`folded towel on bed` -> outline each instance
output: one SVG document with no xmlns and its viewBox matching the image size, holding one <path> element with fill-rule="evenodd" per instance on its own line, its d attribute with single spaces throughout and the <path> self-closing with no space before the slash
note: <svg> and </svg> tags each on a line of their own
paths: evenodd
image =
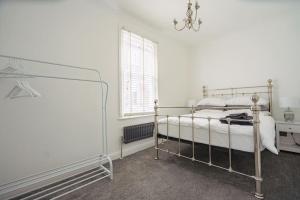
<svg viewBox="0 0 300 200">
<path fill-rule="evenodd" d="M 235 125 L 245 125 L 250 126 L 254 124 L 250 121 L 239 121 L 242 120 L 252 120 L 253 118 L 253 117 L 248 115 L 248 113 L 234 113 L 236 114 L 231 114 L 225 117 L 226 118 L 222 118 L 221 117 L 220 122 L 224 124 L 228 124 L 228 121 L 226 120 L 230 119 L 230 124 Z"/>
</svg>

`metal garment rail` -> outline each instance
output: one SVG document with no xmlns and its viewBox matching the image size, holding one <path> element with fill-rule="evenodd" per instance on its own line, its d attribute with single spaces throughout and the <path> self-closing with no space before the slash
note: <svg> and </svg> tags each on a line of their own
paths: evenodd
<svg viewBox="0 0 300 200">
<path fill-rule="evenodd" d="M 99 80 L 82 79 L 69 77 L 53 76 L 43 75 L 39 74 L 21 73 L 11 73 L 1 72 L 0 70 L 0 75 L 4 75 L 5 76 L 0 76 L 0 79 L 21 78 L 38 78 L 55 79 L 60 80 L 77 81 L 86 82 L 99 83 L 101 88 L 102 104 L 102 112 L 101 116 L 102 122 L 102 130 L 104 134 L 105 132 L 105 138 L 103 141 L 103 145 L 102 145 L 105 150 L 106 155 L 108 153 L 107 138 L 107 118 L 106 109 L 108 94 L 109 87 L 107 82 L 103 81 L 102 80 L 101 72 L 94 68 L 90 67 L 85 67 L 69 65 L 64 64 L 38 60 L 12 56 L 4 55 L 0 54 L 0 58 L 13 59 L 11 60 L 24 61 L 34 63 L 44 64 L 45 65 L 49 65 L 53 67 L 59 67 L 76 70 L 90 71 L 96 73 L 99 79 Z M 42 64 L 38 67 L 43 66 Z M 105 145 L 104 143 L 105 140 Z"/>
<path fill-rule="evenodd" d="M 106 110 L 108 94 L 109 87 L 107 82 L 103 81 L 100 73 L 97 69 L 90 67 L 82 67 L 44 61 L 30 59 L 19 57 L 3 55 L 0 55 L 0 58 L 10 59 L 15 60 L 19 62 L 23 62 L 24 61 L 32 63 L 42 64 L 44 65 L 39 65 L 39 67 L 47 65 L 53 67 L 70 69 L 75 70 L 80 70 L 93 72 L 97 74 L 99 80 L 88 79 L 84 79 L 71 77 L 61 76 L 56 76 L 44 74 L 22 73 L 18 73 L 0 72 L 0 79 L 4 79 L 27 78 L 37 78 L 50 79 L 71 81 L 95 83 L 99 84 L 101 92 L 101 116 L 102 122 L 101 120 L 102 144 L 102 152 L 98 155 L 100 159 L 99 162 L 99 167 L 104 170 L 107 175 L 105 177 L 113 178 L 113 170 L 111 158 L 108 155 L 107 127 L 107 112 Z M 103 178 L 99 178 L 72 190 L 59 195 L 61 196 L 65 195 L 80 188 L 90 184 L 98 180 L 100 180 Z M 109 162 L 109 169 L 108 169 L 102 165 Z M 50 170 L 40 173 L 41 175 L 54 170 Z M 27 179 L 26 178 L 18 179 L 20 180 Z M 8 183 L 7 185 L 12 184 Z M 72 163 L 75 164 L 77 163 Z"/>
<path fill-rule="evenodd" d="M 262 193 L 261 182 L 262 184 L 261 169 L 261 159 L 260 144 L 259 115 L 260 107 L 257 103 L 260 97 L 256 94 L 252 96 L 252 99 L 254 106 L 250 107 L 253 113 L 253 120 L 237 120 L 235 121 L 249 122 L 253 122 L 253 135 L 254 143 L 255 165 L 255 175 L 251 175 L 240 172 L 233 169 L 232 170 L 231 139 L 231 128 L 230 130 L 231 119 L 227 118 L 228 128 L 228 154 L 229 164 L 228 168 L 223 167 L 212 163 L 211 138 L 211 120 L 215 119 L 219 120 L 219 118 L 210 118 L 200 117 L 194 116 L 195 111 L 195 107 L 159 107 L 157 99 L 155 102 L 155 120 L 154 118 L 155 124 L 155 150 L 156 148 L 155 159 L 158 160 L 159 158 L 159 151 L 166 152 L 173 155 L 201 163 L 221 169 L 228 171 L 228 172 L 238 174 L 255 180 L 256 184 L 256 188 L 255 197 L 259 199 L 263 199 L 264 197 Z M 192 115 L 190 116 L 181 115 L 177 116 L 179 121 L 178 122 L 178 152 L 173 152 L 168 149 L 164 149 L 159 147 L 158 140 L 158 116 L 167 116 L 167 142 L 169 137 L 169 115 L 159 115 L 157 110 L 163 108 L 192 108 Z M 208 119 L 208 133 L 209 137 L 208 141 L 209 149 L 209 161 L 205 162 L 195 158 L 195 137 L 194 128 L 195 130 L 194 120 L 195 118 L 204 119 Z M 181 125 L 180 118 L 191 118 L 192 122 L 192 157 L 188 157 L 181 154 L 181 131 L 180 133 Z"/>
</svg>

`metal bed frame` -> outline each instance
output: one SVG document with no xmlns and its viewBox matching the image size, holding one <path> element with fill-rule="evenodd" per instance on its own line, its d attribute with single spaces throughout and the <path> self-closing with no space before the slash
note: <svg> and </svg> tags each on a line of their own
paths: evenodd
<svg viewBox="0 0 300 200">
<path fill-rule="evenodd" d="M 14 186 L 19 184 L 26 180 L 26 179 L 35 180 L 35 177 L 44 177 L 46 173 L 51 174 L 57 172 L 62 171 L 62 168 L 68 168 L 71 166 L 81 166 L 81 163 L 92 160 L 97 163 L 97 169 L 93 171 L 93 173 L 87 171 L 87 173 L 73 174 L 70 178 L 74 176 L 79 176 L 71 180 L 59 184 L 42 191 L 37 192 L 23 198 L 21 199 L 41 199 L 45 198 L 49 199 L 56 199 L 66 195 L 81 188 L 89 185 L 95 182 L 103 179 L 107 177 L 113 178 L 113 166 L 112 161 L 108 153 L 107 130 L 107 116 L 106 109 L 108 93 L 109 88 L 108 83 L 102 80 L 101 73 L 96 69 L 92 67 L 83 67 L 43 61 L 30 59 L 19 57 L 4 55 L 0 55 L 0 58 L 9 59 L 14 60 L 20 62 L 24 61 L 26 62 L 40 64 L 39 67 L 48 65 L 47 66 L 77 70 L 87 71 L 92 72 L 97 74 L 99 80 L 88 79 L 84 79 L 71 77 L 61 76 L 56 76 L 40 74 L 26 73 L 12 73 L 0 72 L 0 79 L 34 78 L 50 79 L 70 81 L 85 82 L 95 83 L 100 86 L 101 94 L 101 117 L 102 121 L 101 124 L 102 148 L 102 152 L 92 157 L 76 162 L 66 165 L 60 168 L 48 170 L 40 173 L 19 179 L 3 185 L 0 185 L 0 189 L 5 189 L 12 185 Z M 107 163 L 110 167 L 104 167 Z M 78 184 L 83 183 L 80 185 Z"/>
<path fill-rule="evenodd" d="M 260 145 L 261 147 L 260 132 L 260 126 L 259 113 L 261 110 L 261 106 L 258 105 L 259 98 L 258 94 L 265 94 L 268 96 L 269 104 L 269 110 L 272 115 L 272 81 L 273 80 L 269 79 L 267 85 L 244 87 L 225 88 L 219 89 L 212 89 L 208 90 L 206 86 L 203 86 L 203 97 L 216 96 L 225 96 L 248 95 L 252 95 L 253 106 L 249 106 L 253 113 L 253 120 L 238 120 L 236 121 L 253 122 L 254 155 L 255 163 L 255 175 L 251 175 L 247 174 L 237 171 L 232 168 L 231 147 L 231 133 L 230 126 L 231 122 L 230 118 L 227 118 L 228 126 L 228 154 L 229 164 L 228 168 L 223 167 L 212 163 L 211 134 L 211 128 L 210 123 L 212 119 L 220 120 L 217 118 L 210 118 L 198 117 L 194 116 L 195 107 L 190 107 L 162 106 L 158 106 L 158 100 L 155 100 L 155 107 L 154 105 L 155 114 L 154 118 L 155 126 L 154 130 L 155 136 L 155 160 L 159 159 L 159 151 L 166 152 L 173 155 L 211 166 L 228 171 L 228 172 L 238 174 L 255 180 L 256 189 L 255 192 L 255 197 L 259 199 L 263 199 L 264 197 L 262 190 L 262 183 L 261 156 Z M 167 134 L 165 138 L 167 143 L 169 139 L 169 119 L 170 115 L 159 115 L 159 109 L 192 109 L 192 116 L 181 116 L 183 115 L 173 116 L 174 117 L 178 117 L 178 152 L 173 152 L 168 149 L 160 148 L 158 140 L 160 136 L 158 130 L 158 117 L 167 117 Z M 199 118 L 208 119 L 208 132 L 209 136 L 208 141 L 209 153 L 209 161 L 207 162 L 199 160 L 195 158 L 194 123 L 194 119 Z M 181 146 L 180 123 L 180 118 L 187 117 L 191 118 L 192 122 L 192 157 L 185 156 L 181 154 Z M 245 107 L 236 106 L 234 107 L 225 107 L 222 109 L 245 109 Z M 209 107 L 209 109 L 220 109 L 220 107 Z M 248 90 L 252 90 L 251 92 Z"/>
</svg>

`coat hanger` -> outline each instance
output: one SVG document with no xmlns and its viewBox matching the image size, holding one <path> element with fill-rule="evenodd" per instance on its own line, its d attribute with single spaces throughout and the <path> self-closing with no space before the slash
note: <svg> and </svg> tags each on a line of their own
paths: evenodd
<svg viewBox="0 0 300 200">
<path fill-rule="evenodd" d="M 14 66 L 14 59 L 10 58 L 8 59 L 8 63 L 6 63 L 3 67 L 3 68 L 0 72 L 5 73 L 14 73 L 18 71 L 18 68 Z M 0 76 L 8 76 L 10 75 L 3 74 Z"/>
<path fill-rule="evenodd" d="M 28 90 L 24 88 L 23 83 L 22 85 L 21 81 L 17 81 L 17 83 L 14 87 L 8 94 L 6 97 L 12 99 L 23 97 L 32 97 L 32 95 Z"/>
<path fill-rule="evenodd" d="M 41 94 L 31 87 L 28 81 L 22 79 L 29 78 L 31 78 L 27 76 L 20 76 L 19 79 L 21 79 L 16 81 L 16 84 L 6 97 L 12 99 L 24 97 L 40 97 L 41 95 Z M 14 65 L 12 65 L 12 61 L 10 59 L 9 64 L 9 66 L 5 68 L 7 72 L 5 73 L 13 73 L 17 71 L 19 69 L 23 74 L 24 72 L 24 68 L 21 63 L 20 63 L 16 60 L 13 61 Z M 18 67 L 13 67 L 16 66 Z M 11 72 L 8 72 L 9 71 Z"/>
<path fill-rule="evenodd" d="M 40 93 L 33 89 L 27 81 L 22 81 L 18 80 L 17 79 L 16 84 L 12 90 L 10 91 L 6 97 L 12 99 L 20 98 L 25 97 L 40 97 L 41 95 Z"/>
<path fill-rule="evenodd" d="M 32 88 L 28 81 L 21 81 L 21 83 L 23 87 L 24 90 L 28 91 L 31 95 L 33 97 L 40 97 L 41 95 L 39 92 Z"/>
<path fill-rule="evenodd" d="M 24 74 L 24 67 L 21 63 L 20 61 L 15 58 L 9 58 L 8 61 L 9 62 L 5 64 L 0 71 L 0 78 L 3 77 L 20 78 L 25 78 L 23 77 L 29 78 L 33 78 L 35 77 L 31 76 L 20 75 L 20 73 Z M 13 74 L 16 73 L 16 75 Z"/>
</svg>

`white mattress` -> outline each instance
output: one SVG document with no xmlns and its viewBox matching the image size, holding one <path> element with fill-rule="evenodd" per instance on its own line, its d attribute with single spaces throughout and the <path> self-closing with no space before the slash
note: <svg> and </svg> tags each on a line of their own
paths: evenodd
<svg viewBox="0 0 300 200">
<path fill-rule="evenodd" d="M 248 152 L 254 152 L 254 145 L 253 136 L 249 135 L 241 134 L 232 134 L 231 137 L 231 148 L 234 149 L 243 151 Z M 229 145 L 229 143 L 228 134 L 220 133 L 211 130 L 211 145 L 222 147 L 226 147 L 226 149 Z M 202 128 L 195 128 L 194 131 L 194 141 L 198 143 L 207 144 L 209 144 L 209 138 L 208 129 Z M 188 141 L 192 141 L 192 127 L 186 126 L 181 126 L 180 133 L 180 138 Z M 179 136 L 179 126 L 177 125 L 169 124 L 169 137 L 178 138 Z M 159 134 L 167 136 L 167 124 L 159 124 L 158 128 Z M 263 147 L 260 149 L 263 150 Z"/>
<path fill-rule="evenodd" d="M 209 144 L 209 138 L 208 129 L 209 125 L 207 118 L 209 117 L 217 119 L 211 119 L 210 123 L 211 131 L 211 145 L 223 147 L 229 147 L 228 126 L 229 125 L 220 123 L 219 118 L 222 118 L 234 112 L 238 113 L 242 112 L 246 112 L 250 115 L 253 113 L 249 110 L 222 111 L 218 110 L 201 110 L 194 114 L 195 117 L 199 117 L 194 119 L 194 141 L 198 143 Z M 231 144 L 231 148 L 234 149 L 249 152 L 254 152 L 253 126 L 230 125 L 231 133 Z M 275 123 L 273 118 L 269 114 L 265 112 L 260 112 L 260 134 L 262 143 L 261 150 L 265 148 L 276 154 L 278 153 L 275 147 Z M 169 137 L 179 138 L 179 117 L 169 117 L 168 120 L 165 118 L 159 120 L 158 129 L 159 133 L 163 135 L 167 136 L 167 122 L 169 130 L 168 133 Z M 191 114 L 186 114 L 188 115 L 183 115 L 180 119 L 181 128 L 180 131 L 180 137 L 185 140 L 192 141 L 192 123 Z"/>
</svg>

